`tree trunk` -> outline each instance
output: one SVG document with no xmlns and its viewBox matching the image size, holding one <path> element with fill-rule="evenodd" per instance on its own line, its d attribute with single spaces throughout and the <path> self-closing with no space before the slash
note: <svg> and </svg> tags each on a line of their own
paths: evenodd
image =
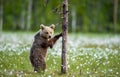
<svg viewBox="0 0 120 77">
<path fill-rule="evenodd" d="M 25 27 L 25 0 L 22 0 L 22 5 L 21 3 L 22 8 L 21 13 L 21 22 L 20 27 L 23 31 Z"/>
<path fill-rule="evenodd" d="M 0 31 L 2 31 L 3 23 L 3 0 L 1 0 L 0 3 Z"/>
<path fill-rule="evenodd" d="M 30 30 L 31 21 L 31 17 L 32 7 L 32 0 L 28 0 L 28 10 L 27 23 L 27 30 Z"/>
<path fill-rule="evenodd" d="M 67 49 L 67 42 L 68 28 L 68 0 L 64 0 L 63 3 L 63 15 L 62 28 L 63 35 L 62 40 L 62 56 L 61 54 L 62 58 L 61 56 L 62 60 L 61 58 L 62 63 L 61 68 L 61 73 L 66 73 L 67 67 L 67 62 L 66 57 L 67 59 L 66 55 Z"/>
<path fill-rule="evenodd" d="M 118 0 L 114 0 L 114 16 L 113 14 L 114 18 L 113 16 L 114 20 L 113 18 L 114 22 L 114 33 L 116 33 L 116 29 L 117 19 L 117 14 L 118 4 Z"/>
</svg>

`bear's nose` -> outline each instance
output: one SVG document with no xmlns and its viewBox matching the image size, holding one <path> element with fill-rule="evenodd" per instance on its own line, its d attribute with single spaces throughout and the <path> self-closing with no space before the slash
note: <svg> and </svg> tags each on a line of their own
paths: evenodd
<svg viewBox="0 0 120 77">
<path fill-rule="evenodd" d="M 51 36 L 48 37 L 51 38 Z"/>
</svg>

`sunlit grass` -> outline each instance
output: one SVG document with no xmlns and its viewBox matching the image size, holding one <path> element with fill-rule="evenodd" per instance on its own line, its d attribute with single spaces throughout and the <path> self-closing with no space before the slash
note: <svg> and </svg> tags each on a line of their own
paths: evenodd
<svg viewBox="0 0 120 77">
<path fill-rule="evenodd" d="M 34 77 L 38 76 L 45 77 L 43 76 L 52 77 L 60 77 L 58 76 L 67 77 L 73 77 L 73 76 L 77 77 L 81 76 L 82 77 L 90 76 L 91 77 L 119 77 L 120 75 L 120 36 L 116 36 L 104 34 L 100 35 L 95 34 L 91 36 L 90 35 L 92 34 L 84 34 L 86 35 L 80 34 L 75 34 L 69 35 L 67 56 L 68 64 L 67 62 L 68 71 L 67 69 L 67 74 L 63 75 L 61 75 L 61 39 L 57 42 L 53 49 L 49 49 L 48 52 L 46 60 L 47 66 L 47 68 L 45 72 L 37 73 L 33 72 L 33 68 L 30 63 L 29 58 L 29 52 L 33 39 L 34 33 L 22 33 L 18 32 L 20 33 L 4 33 L 1 35 L 0 42 L 0 76 L 21 76 Z"/>
</svg>

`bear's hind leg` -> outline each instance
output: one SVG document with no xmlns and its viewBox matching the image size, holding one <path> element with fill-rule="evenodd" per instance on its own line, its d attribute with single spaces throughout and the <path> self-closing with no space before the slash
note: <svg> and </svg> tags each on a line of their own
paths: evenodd
<svg viewBox="0 0 120 77">
<path fill-rule="evenodd" d="M 46 64 L 44 60 L 42 63 L 42 64 L 41 68 L 44 72 L 46 68 Z"/>
<path fill-rule="evenodd" d="M 34 63 L 34 71 L 41 71 L 39 70 L 45 71 L 46 67 L 46 63 L 43 57 L 42 56 L 38 56 L 40 57 L 38 58 L 39 57 L 35 58 Z"/>
<path fill-rule="evenodd" d="M 34 71 L 40 72 L 38 71 L 40 71 L 40 67 L 38 66 L 39 67 L 34 67 Z"/>
<path fill-rule="evenodd" d="M 46 67 L 46 65 L 45 61 L 43 62 L 42 62 L 38 65 L 40 66 L 36 66 L 33 68 L 35 69 L 33 70 L 38 72 L 42 70 L 43 71 L 45 71 Z"/>
<path fill-rule="evenodd" d="M 41 62 L 42 62 L 40 58 L 35 58 L 34 61 L 34 71 L 38 71 L 36 72 L 40 71 L 41 67 Z"/>
</svg>

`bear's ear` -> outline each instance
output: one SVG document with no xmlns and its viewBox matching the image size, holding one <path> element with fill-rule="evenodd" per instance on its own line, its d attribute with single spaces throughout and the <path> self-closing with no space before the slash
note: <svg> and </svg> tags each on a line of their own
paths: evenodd
<svg viewBox="0 0 120 77">
<path fill-rule="evenodd" d="M 46 27 L 42 24 L 41 23 L 40 27 L 43 31 L 45 28 Z"/>
<path fill-rule="evenodd" d="M 55 29 L 55 25 L 53 24 L 49 26 L 51 27 L 49 28 Z"/>
</svg>

